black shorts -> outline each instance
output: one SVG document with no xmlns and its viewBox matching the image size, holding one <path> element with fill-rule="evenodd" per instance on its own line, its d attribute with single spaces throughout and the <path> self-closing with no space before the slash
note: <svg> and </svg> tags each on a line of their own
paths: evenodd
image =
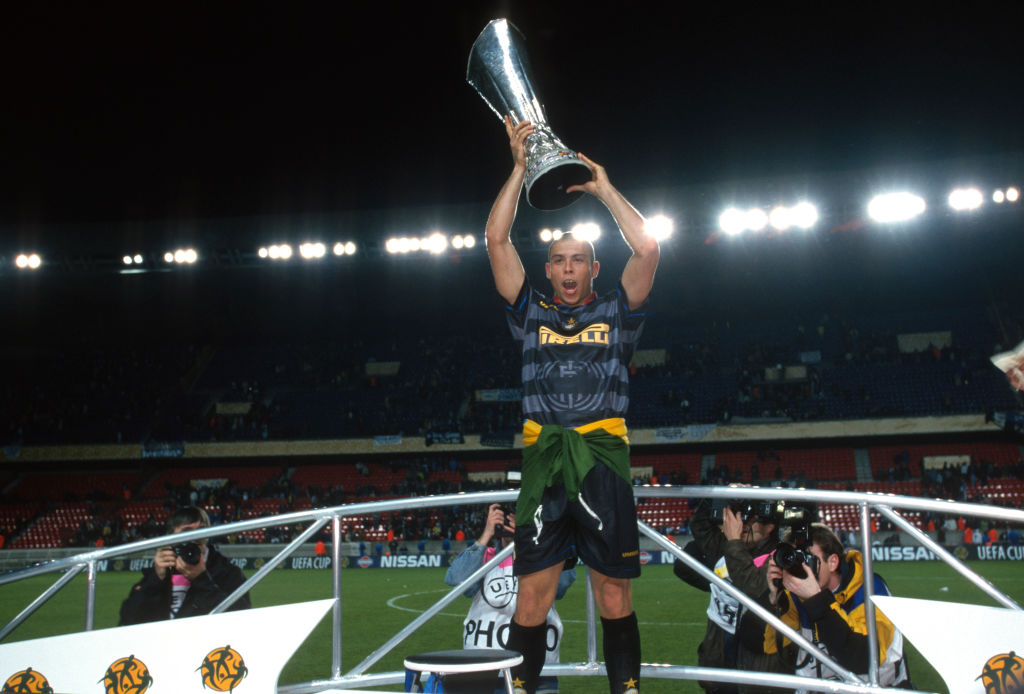
<svg viewBox="0 0 1024 694">
<path fill-rule="evenodd" d="M 634 578 L 640 576 L 639 537 L 634 497 L 631 485 L 599 461 L 583 480 L 580 498 L 571 503 L 563 485 L 545 489 L 541 502 L 540 532 L 531 519 L 516 519 L 514 575 L 534 573 L 559 563 L 570 569 L 578 558 L 585 564 L 600 573 L 613 578 Z"/>
</svg>

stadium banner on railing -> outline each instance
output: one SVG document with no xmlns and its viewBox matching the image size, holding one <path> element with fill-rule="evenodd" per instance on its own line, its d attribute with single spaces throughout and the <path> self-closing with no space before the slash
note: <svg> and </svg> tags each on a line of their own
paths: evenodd
<svg viewBox="0 0 1024 694">
<path fill-rule="evenodd" d="M 384 435 L 374 436 L 373 439 L 374 446 L 401 445 L 402 441 L 402 435 Z"/>
<path fill-rule="evenodd" d="M 509 389 L 479 389 L 475 391 L 475 400 L 479 402 L 517 402 L 522 400 L 522 388 L 511 388 Z"/>
<path fill-rule="evenodd" d="M 703 439 L 716 428 L 717 424 L 701 424 L 676 427 L 663 427 L 654 429 L 654 437 L 657 442 L 666 443 L 689 441 L 695 441 Z"/>
<path fill-rule="evenodd" d="M 144 459 L 167 458 L 179 458 L 184 456 L 185 450 L 185 441 L 166 442 L 149 441 L 142 444 L 141 457 Z"/>
<path fill-rule="evenodd" d="M 401 361 L 388 361 L 384 362 L 372 361 L 365 362 L 365 374 L 370 377 L 377 376 L 395 376 L 400 372 Z"/>
<path fill-rule="evenodd" d="M 515 435 L 512 431 L 507 432 L 494 432 L 480 435 L 480 444 L 484 446 L 504 448 L 510 448 L 514 447 Z"/>
<path fill-rule="evenodd" d="M 901 353 L 910 354 L 936 349 L 944 349 L 952 346 L 952 336 L 950 331 L 938 331 L 934 332 L 910 333 L 897 334 L 897 340 L 898 348 Z"/>
<path fill-rule="evenodd" d="M 434 444 L 461 444 L 465 443 L 463 435 L 459 432 L 427 432 L 425 436 L 425 445 L 430 446 Z"/>
</svg>

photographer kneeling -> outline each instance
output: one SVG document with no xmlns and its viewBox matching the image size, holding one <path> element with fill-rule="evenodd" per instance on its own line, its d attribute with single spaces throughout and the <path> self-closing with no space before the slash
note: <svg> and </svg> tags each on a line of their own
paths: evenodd
<svg viewBox="0 0 1024 694">
<path fill-rule="evenodd" d="M 796 534 L 778 549 L 766 576 L 770 602 L 776 606 L 786 624 L 797 630 L 841 665 L 866 680 L 869 667 L 869 657 L 864 589 L 863 556 L 856 550 L 843 548 L 835 534 L 825 524 L 813 523 L 804 535 Z M 913 689 L 903 652 L 902 634 L 881 611 L 875 609 L 879 652 L 879 682 L 881 686 Z M 829 680 L 839 680 L 838 676 L 810 654 L 801 651 L 796 654 L 796 674 Z M 769 625 L 765 641 L 766 650 L 777 652 L 796 650 L 790 640 L 781 638 Z M 875 573 L 872 578 L 874 595 L 886 596 L 891 594 L 884 580 Z"/>
<path fill-rule="evenodd" d="M 199 541 L 160 547 L 155 553 L 152 567 L 143 570 L 142 579 L 133 586 L 128 597 L 121 605 L 119 626 L 204 615 L 208 613 L 246 581 L 241 571 L 204 539 Z M 167 532 L 173 534 L 210 526 L 209 517 L 201 507 L 188 506 L 171 513 L 166 522 Z M 245 593 L 228 610 L 246 609 L 251 606 L 249 594 Z"/>
<path fill-rule="evenodd" d="M 705 499 L 699 503 L 691 520 L 691 530 L 695 539 L 684 549 L 745 594 L 762 603 L 767 600 L 766 576 L 771 555 L 778 543 L 778 525 L 784 503 L 752 500 L 716 501 Z M 694 586 L 711 593 L 706 634 L 698 649 L 698 664 L 703 667 L 728 668 L 749 671 L 793 673 L 792 669 L 776 654 L 766 654 L 763 647 L 764 623 L 748 612 L 740 602 L 715 585 L 709 583 L 677 558 L 673 570 L 678 577 Z M 772 691 L 760 687 L 701 681 L 701 686 L 710 694 L 729 694 Z"/>
</svg>

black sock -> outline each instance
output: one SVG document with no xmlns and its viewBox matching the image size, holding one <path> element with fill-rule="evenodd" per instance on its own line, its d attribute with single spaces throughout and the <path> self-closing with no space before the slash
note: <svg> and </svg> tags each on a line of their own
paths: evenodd
<svg viewBox="0 0 1024 694">
<path fill-rule="evenodd" d="M 510 623 L 510 627 L 508 639 L 508 649 L 521 653 L 524 659 L 522 664 L 512 669 L 511 673 L 514 681 L 521 681 L 525 690 L 530 694 L 534 694 L 546 655 L 546 640 L 547 624 L 543 623 L 533 627 L 524 627 L 520 625 L 513 619 Z"/>
<path fill-rule="evenodd" d="M 635 612 L 625 617 L 609 620 L 602 617 L 603 643 L 603 652 L 611 694 L 624 694 L 628 692 L 637 692 L 639 685 L 641 657 L 640 640 L 637 618 Z"/>
</svg>

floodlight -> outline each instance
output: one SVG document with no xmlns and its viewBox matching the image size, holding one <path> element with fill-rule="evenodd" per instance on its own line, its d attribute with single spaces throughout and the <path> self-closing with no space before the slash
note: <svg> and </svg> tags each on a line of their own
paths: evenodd
<svg viewBox="0 0 1024 694">
<path fill-rule="evenodd" d="M 123 259 L 123 264 L 128 265 L 132 265 L 133 261 L 132 257 L 128 255 L 124 255 L 122 261 Z"/>
<path fill-rule="evenodd" d="M 423 249 L 428 251 L 432 254 L 441 254 L 448 248 L 448 240 L 441 232 L 436 232 L 427 237 L 421 245 Z"/>
<path fill-rule="evenodd" d="M 761 231 L 765 228 L 768 222 L 768 216 L 761 208 L 751 208 L 744 216 L 745 225 L 747 229 L 754 232 Z"/>
<path fill-rule="evenodd" d="M 1004 191 L 1000 189 L 998 189 L 993 192 L 992 197 L 993 202 L 1000 204 L 1004 202 L 1006 198 Z"/>
<path fill-rule="evenodd" d="M 920 197 L 908 192 L 899 192 L 877 195 L 868 203 L 868 215 L 877 222 L 886 223 L 906 221 L 923 213 L 926 208 L 926 202 Z"/>
<path fill-rule="evenodd" d="M 1012 202 L 1017 202 L 1020 197 L 1020 193 L 1018 188 L 1014 187 L 1011 187 L 1006 190 L 1006 197 L 1007 201 Z"/>
<path fill-rule="evenodd" d="M 406 237 L 403 237 L 398 240 L 397 247 L 397 252 L 402 254 L 410 252 L 410 250 L 413 250 L 413 240 Z M 416 242 L 418 247 L 418 240 L 417 242 Z"/>
<path fill-rule="evenodd" d="M 286 260 L 290 258 L 293 254 L 293 250 L 290 244 L 281 244 L 278 246 L 279 256 L 281 259 Z"/>
<path fill-rule="evenodd" d="M 399 253 L 399 240 L 395 238 L 388 238 L 385 244 L 385 251 L 391 254 Z"/>
<path fill-rule="evenodd" d="M 601 231 L 599 225 L 593 222 L 575 224 L 570 231 L 575 238 L 593 243 L 600 237 Z"/>
<path fill-rule="evenodd" d="M 323 243 L 319 242 L 305 242 L 299 246 L 300 257 L 307 260 L 321 258 L 326 254 L 326 249 Z"/>
<path fill-rule="evenodd" d="M 783 206 L 777 206 L 771 210 L 768 217 L 768 221 L 772 228 L 778 231 L 784 231 L 790 228 L 793 224 L 793 213 L 791 209 Z"/>
<path fill-rule="evenodd" d="M 559 229 L 554 229 L 552 232 L 552 240 L 556 241 L 562 238 L 563 234 L 563 232 Z"/>
<path fill-rule="evenodd" d="M 983 196 L 979 189 L 972 188 L 967 189 L 956 189 L 951 192 L 948 197 L 948 203 L 951 208 L 957 211 L 965 211 L 977 209 L 983 204 Z"/>
<path fill-rule="evenodd" d="M 672 235 L 674 228 L 674 223 L 672 219 L 664 215 L 656 215 L 646 220 L 645 225 L 645 232 L 656 240 L 661 241 L 667 239 Z"/>
<path fill-rule="evenodd" d="M 174 255 L 172 252 L 168 251 L 167 253 L 166 251 L 163 257 L 166 263 L 169 263 L 174 262 Z"/>
<path fill-rule="evenodd" d="M 794 225 L 803 229 L 810 229 L 818 223 L 819 216 L 817 209 L 814 205 L 805 201 L 799 203 L 791 209 L 791 218 Z"/>
<path fill-rule="evenodd" d="M 452 238 L 451 243 L 452 247 L 456 249 L 462 249 L 464 244 L 463 237 L 457 235 Z"/>
<path fill-rule="evenodd" d="M 728 208 L 719 216 L 719 227 L 726 235 L 734 236 L 742 233 L 745 229 L 745 214 L 736 208 Z"/>
<path fill-rule="evenodd" d="M 268 249 L 265 247 L 260 247 L 258 250 L 258 255 L 260 258 L 264 258 L 264 259 L 268 257 L 269 253 Z"/>
<path fill-rule="evenodd" d="M 553 238 L 553 231 L 547 228 L 545 228 L 540 231 L 539 236 L 541 241 L 545 243 L 550 243 Z"/>
<path fill-rule="evenodd" d="M 135 264 L 142 264 L 144 259 L 142 255 L 140 254 L 135 254 L 133 258 Z"/>
<path fill-rule="evenodd" d="M 468 234 L 463 237 L 463 243 L 465 248 L 475 248 L 475 238 L 472 234 Z"/>
<path fill-rule="evenodd" d="M 173 255 L 174 261 L 179 264 L 185 262 L 185 251 L 181 249 L 177 249 Z"/>
<path fill-rule="evenodd" d="M 357 248 L 355 243 L 349 240 L 344 246 L 344 250 L 345 254 L 350 255 L 355 255 Z"/>
<path fill-rule="evenodd" d="M 196 250 L 190 248 L 184 250 L 184 262 L 191 264 L 195 263 L 198 259 L 198 255 Z"/>
</svg>

